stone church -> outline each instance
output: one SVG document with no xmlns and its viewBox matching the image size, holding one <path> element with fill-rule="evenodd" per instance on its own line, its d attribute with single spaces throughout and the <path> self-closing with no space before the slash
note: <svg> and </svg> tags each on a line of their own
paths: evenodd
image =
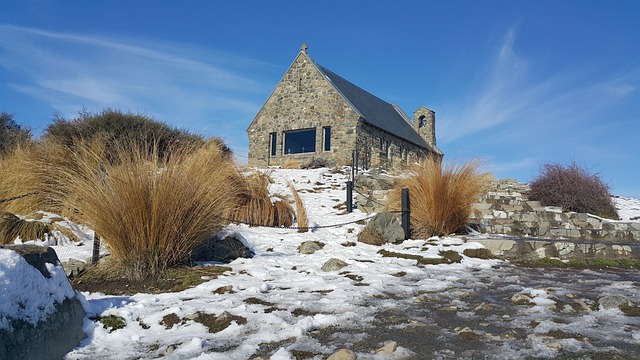
<svg viewBox="0 0 640 360">
<path fill-rule="evenodd" d="M 386 169 L 401 169 L 422 157 L 431 156 L 442 158 L 443 154 L 436 146 L 435 112 L 421 105 L 415 112 L 412 119 L 398 107 L 383 100 L 357 86 L 313 61 L 307 53 L 307 46 L 303 45 L 300 52 L 255 117 L 247 130 L 249 141 L 249 156 L 248 165 L 253 167 L 283 165 L 289 160 L 304 163 L 317 159 L 325 159 L 340 165 L 350 165 L 355 157 L 359 167 L 366 169 L 377 165 Z"/>
</svg>

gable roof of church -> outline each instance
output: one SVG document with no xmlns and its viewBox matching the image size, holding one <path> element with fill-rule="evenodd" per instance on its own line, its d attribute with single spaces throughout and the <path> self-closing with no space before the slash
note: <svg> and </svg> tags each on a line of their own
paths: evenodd
<svg viewBox="0 0 640 360">
<path fill-rule="evenodd" d="M 309 58 L 317 68 L 329 81 L 336 90 L 351 106 L 362 118 L 367 123 L 395 135 L 421 147 L 438 152 L 438 150 L 434 149 L 417 133 L 409 122 L 407 117 L 395 106 L 381 99 L 357 86 L 333 72 L 314 62 Z"/>
</svg>

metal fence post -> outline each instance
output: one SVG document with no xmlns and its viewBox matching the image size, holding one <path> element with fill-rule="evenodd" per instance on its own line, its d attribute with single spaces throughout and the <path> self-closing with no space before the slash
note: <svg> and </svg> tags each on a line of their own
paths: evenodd
<svg viewBox="0 0 640 360">
<path fill-rule="evenodd" d="M 347 212 L 350 213 L 353 211 L 353 204 L 352 195 L 353 185 L 353 181 L 347 181 L 346 196 L 346 202 Z"/>
<path fill-rule="evenodd" d="M 94 234 L 94 239 L 92 255 L 92 264 L 97 264 L 98 260 L 99 260 L 100 244 L 100 238 L 95 232 Z"/>
<path fill-rule="evenodd" d="M 401 225 L 404 231 L 405 235 L 405 240 L 409 239 L 411 238 L 410 219 L 410 205 L 409 188 L 403 188 L 401 192 L 401 209 L 402 211 L 401 216 L 401 220 L 402 224 Z"/>
</svg>

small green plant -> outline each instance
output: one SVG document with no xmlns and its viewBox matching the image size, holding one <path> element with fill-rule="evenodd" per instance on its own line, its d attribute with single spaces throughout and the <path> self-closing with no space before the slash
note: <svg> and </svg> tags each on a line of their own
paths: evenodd
<svg viewBox="0 0 640 360">
<path fill-rule="evenodd" d="M 531 182 L 529 195 L 530 199 L 539 201 L 546 206 L 561 206 L 563 210 L 584 213 L 591 213 L 603 217 L 613 219 L 619 219 L 618 215 L 609 192 L 609 188 L 600 178 L 597 174 L 592 174 L 574 162 L 565 167 L 559 164 L 549 163 L 543 165 L 539 176 Z"/>
<path fill-rule="evenodd" d="M 463 252 L 464 255 L 472 258 L 487 259 L 492 259 L 496 257 L 493 254 L 489 249 L 485 248 L 480 248 L 478 249 L 465 249 Z"/>
<path fill-rule="evenodd" d="M 112 332 L 116 330 L 124 328 L 126 326 L 126 322 L 125 319 L 119 316 L 115 315 L 110 315 L 106 316 L 102 316 L 98 318 L 98 321 L 102 323 L 104 328 L 109 330 L 109 332 Z"/>
</svg>

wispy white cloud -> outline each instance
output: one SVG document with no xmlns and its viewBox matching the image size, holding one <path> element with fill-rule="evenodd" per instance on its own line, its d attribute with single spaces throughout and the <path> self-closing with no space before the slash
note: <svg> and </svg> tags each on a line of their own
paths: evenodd
<svg viewBox="0 0 640 360">
<path fill-rule="evenodd" d="M 445 143 L 476 135 L 485 130 L 500 131 L 517 133 L 521 136 L 531 132 L 552 131 L 576 122 L 584 122 L 594 118 L 597 111 L 637 91 L 638 73 L 623 72 L 618 74 L 595 72 L 584 69 L 570 69 L 549 74 L 533 71 L 534 65 L 515 53 L 514 46 L 517 39 L 516 27 L 508 30 L 500 47 L 495 56 L 491 71 L 477 92 L 461 103 L 460 99 L 455 99 L 455 104 L 445 108 L 439 112 L 441 116 L 439 140 Z"/>
<path fill-rule="evenodd" d="M 150 40 L 132 40 L 90 35 L 57 32 L 0 24 L 0 66 L 17 75 L 9 86 L 16 90 L 49 104 L 53 110 L 64 116 L 73 116 L 82 106 L 94 112 L 109 107 L 128 111 L 145 113 L 177 126 L 200 132 L 232 122 L 244 132 L 243 123 L 249 123 L 263 101 L 261 94 L 270 86 L 261 84 L 247 75 L 255 70 L 264 69 L 268 64 L 182 44 L 173 44 Z M 207 124 L 207 120 L 216 116 L 218 124 Z M 221 119 L 221 113 L 229 118 Z"/>
</svg>

